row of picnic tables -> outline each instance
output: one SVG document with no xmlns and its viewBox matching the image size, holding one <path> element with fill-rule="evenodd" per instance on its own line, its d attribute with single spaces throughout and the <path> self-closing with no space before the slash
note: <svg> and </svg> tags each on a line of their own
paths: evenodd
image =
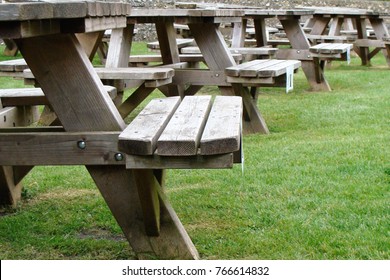
<svg viewBox="0 0 390 280">
<path fill-rule="evenodd" d="M 15 42 L 29 68 L 22 76 L 33 81 L 40 91 L 26 94 L 24 101 L 13 101 L 12 94 L 4 95 L 9 99 L 0 104 L 2 123 L 0 131 L 0 197 L 3 204 L 13 204 L 20 198 L 21 180 L 36 165 L 85 165 L 133 249 L 139 257 L 176 258 L 199 259 L 197 250 L 163 192 L 165 168 L 225 168 L 241 160 L 241 114 L 253 130 L 267 132 L 266 124 L 258 109 L 256 88 L 263 85 L 288 87 L 295 72 L 301 65 L 312 90 L 330 90 L 319 56 L 310 50 L 311 46 L 300 23 L 301 16 L 312 16 L 316 12 L 308 9 L 281 10 L 235 9 L 198 7 L 178 9 L 134 9 L 129 4 L 102 2 L 32 2 L 24 3 L 0 4 L 0 37 Z M 232 40 L 237 47 L 243 46 L 245 26 L 248 19 L 254 20 L 255 38 L 259 48 L 267 44 L 265 18 L 277 17 L 283 26 L 292 47 L 277 55 L 281 62 L 256 60 L 238 64 L 235 56 L 226 43 L 218 27 L 222 23 L 235 23 L 235 30 Z M 153 23 L 156 28 L 161 56 L 162 67 L 128 68 L 135 24 Z M 195 57 L 207 63 L 208 69 L 191 68 L 177 47 L 175 23 L 187 24 L 200 51 Z M 156 88 L 160 89 L 169 98 L 153 102 L 137 121 L 139 125 L 127 126 L 123 119 Z M 173 134 L 182 124 L 180 119 L 206 131 L 202 137 L 197 133 L 194 137 L 195 146 L 188 147 L 188 141 L 173 140 Z M 112 29 L 105 68 L 96 70 L 90 62 L 107 29 Z M 56 113 L 47 126 L 35 128 L 28 127 L 35 119 L 35 104 L 42 104 Z M 366 18 L 371 21 L 378 38 L 388 35 L 380 15 L 371 12 L 352 16 L 361 24 Z M 210 98 L 175 98 L 193 95 L 203 85 L 217 85 L 225 98 L 217 98 L 214 103 Z M 137 88 L 128 99 L 122 100 L 127 83 Z M 319 23 L 314 23 L 312 31 L 319 32 Z M 360 26 L 357 34 L 365 35 Z M 222 135 L 220 139 L 215 139 L 213 134 Z M 160 133 L 166 125 L 167 134 Z M 360 54 L 363 58 L 366 52 L 361 50 Z M 104 87 L 102 81 L 108 81 Z"/>
</svg>

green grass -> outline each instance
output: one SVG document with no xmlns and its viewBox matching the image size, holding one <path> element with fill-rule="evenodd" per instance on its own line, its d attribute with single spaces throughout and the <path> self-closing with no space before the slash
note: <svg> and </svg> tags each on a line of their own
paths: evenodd
<svg viewBox="0 0 390 280">
<path fill-rule="evenodd" d="M 295 76 L 295 90 L 287 95 L 281 89 L 264 88 L 259 98 L 258 105 L 271 131 L 270 135 L 245 135 L 244 140 L 245 163 L 228 170 L 169 170 L 167 176 L 167 195 L 203 259 L 390 259 L 390 98 L 389 71 L 382 56 L 373 60 L 373 67 L 363 67 L 355 57 L 350 64 L 334 62 L 326 74 L 333 92 L 309 92 L 306 80 L 301 71 Z M 133 259 L 134 255 L 84 167 L 36 167 L 24 180 L 23 200 L 16 209 L 2 209 L 0 220 L 0 259 Z M 203 93 L 216 93 L 215 88 L 208 88 Z"/>
</svg>

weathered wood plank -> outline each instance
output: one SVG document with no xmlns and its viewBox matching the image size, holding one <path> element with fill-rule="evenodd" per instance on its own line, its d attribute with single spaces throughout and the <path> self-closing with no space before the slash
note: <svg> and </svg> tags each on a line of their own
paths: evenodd
<svg viewBox="0 0 390 280">
<path fill-rule="evenodd" d="M 242 98 L 238 96 L 218 96 L 216 97 L 203 133 L 200 142 L 200 152 L 202 155 L 221 154 L 233 152 L 240 149 L 242 130 L 242 111 L 243 109 Z"/>
<path fill-rule="evenodd" d="M 120 135 L 118 145 L 119 150 L 128 154 L 147 155 L 153 154 L 157 145 L 157 141 L 165 127 L 170 120 L 176 109 L 180 103 L 180 97 L 169 97 L 171 98 L 153 99 L 138 115 L 127 127 Z"/>
<path fill-rule="evenodd" d="M 197 154 L 200 138 L 211 107 L 211 96 L 186 96 L 183 100 L 157 142 L 157 151 L 159 155 L 170 156 L 193 155 Z"/>
<path fill-rule="evenodd" d="M 227 154 L 210 155 L 204 156 L 200 155 L 190 156 L 160 156 L 156 154 L 150 156 L 130 155 L 126 155 L 126 168 L 131 169 L 145 169 L 149 168 L 158 169 L 214 169 L 233 168 L 233 156 L 232 152 Z"/>
<path fill-rule="evenodd" d="M 225 70 L 226 75 L 234 77 L 236 77 L 240 76 L 241 71 L 248 68 L 250 71 L 253 66 L 253 69 L 258 69 L 259 65 L 264 65 L 264 67 L 265 67 L 270 64 L 271 64 L 275 63 L 271 60 L 264 59 L 266 60 L 255 60 L 243 63 L 238 65 L 227 67 Z"/>
<path fill-rule="evenodd" d="M 294 70 L 295 69 L 299 68 L 301 66 L 301 62 L 296 60 L 286 60 L 284 61 L 282 60 L 277 63 L 271 66 L 264 68 L 260 69 L 258 72 L 258 77 L 277 77 L 281 75 L 286 74 L 287 69 L 291 66 Z"/>
<path fill-rule="evenodd" d="M 15 60 L 1 61 L 0 64 L 0 71 L 19 72 L 23 71 L 23 70 L 28 68 L 28 66 L 24 59 L 13 59 Z"/>
<path fill-rule="evenodd" d="M 49 103 L 43 92 L 41 88 L 16 88 L 14 89 L 0 89 L 0 99 L 4 107 L 5 106 L 16 106 L 37 105 L 49 105 Z M 104 86 L 112 100 L 116 97 L 116 88 L 111 86 Z"/>
<path fill-rule="evenodd" d="M 90 132 L 80 133 L 58 132 L 28 132 L 24 133 L 1 133 L 0 142 L 0 165 L 24 166 L 29 165 L 123 165 L 125 164 L 124 159 L 120 161 L 120 157 L 115 158 L 119 152 L 117 146 L 119 132 Z"/>
<path fill-rule="evenodd" d="M 39 117 L 38 108 L 35 106 L 25 106 L 21 107 L 8 107 L 0 109 L 0 128 L 13 127 L 27 126 L 37 121 Z"/>
<path fill-rule="evenodd" d="M 174 69 L 170 68 L 160 67 L 129 67 L 125 68 L 95 68 L 96 73 L 98 74 L 101 79 L 126 79 L 145 80 L 166 79 L 174 76 Z"/>
</svg>

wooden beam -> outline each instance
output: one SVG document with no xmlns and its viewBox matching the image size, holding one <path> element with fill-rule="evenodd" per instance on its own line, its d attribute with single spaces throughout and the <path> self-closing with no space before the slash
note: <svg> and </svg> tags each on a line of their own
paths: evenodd
<svg viewBox="0 0 390 280">
<path fill-rule="evenodd" d="M 119 165 L 123 165 L 124 161 L 117 160 L 119 152 L 117 147 L 119 132 L 93 132 L 80 133 L 58 132 L 40 132 L 38 133 L 30 132 L 24 133 L 1 133 L 0 144 L 0 165 L 26 166 L 27 165 Z"/>
</svg>

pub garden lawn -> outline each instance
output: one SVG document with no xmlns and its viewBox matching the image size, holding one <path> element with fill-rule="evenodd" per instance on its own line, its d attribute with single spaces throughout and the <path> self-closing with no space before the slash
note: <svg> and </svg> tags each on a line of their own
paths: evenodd
<svg viewBox="0 0 390 280">
<path fill-rule="evenodd" d="M 333 92 L 310 92 L 302 71 L 295 75 L 295 90 L 286 95 L 282 89 L 262 89 L 258 105 L 271 131 L 269 135 L 244 135 L 245 164 L 226 170 L 168 170 L 166 190 L 172 204 L 203 259 L 363 259 L 390 259 L 390 82 L 390 72 L 382 56 L 374 59 L 371 67 L 360 66 L 360 60 L 353 58 L 351 64 L 333 62 L 326 74 Z M 16 209 L 1 208 L 0 213 L 0 259 L 135 259 L 134 255 L 84 166 L 68 167 L 37 167 L 24 179 L 23 199 Z M 21 81 L 0 78 L 1 88 L 24 86 Z M 204 89 L 203 94 L 217 94 L 217 88 Z M 136 53 L 140 52 L 146 44 L 134 43 Z"/>
</svg>

